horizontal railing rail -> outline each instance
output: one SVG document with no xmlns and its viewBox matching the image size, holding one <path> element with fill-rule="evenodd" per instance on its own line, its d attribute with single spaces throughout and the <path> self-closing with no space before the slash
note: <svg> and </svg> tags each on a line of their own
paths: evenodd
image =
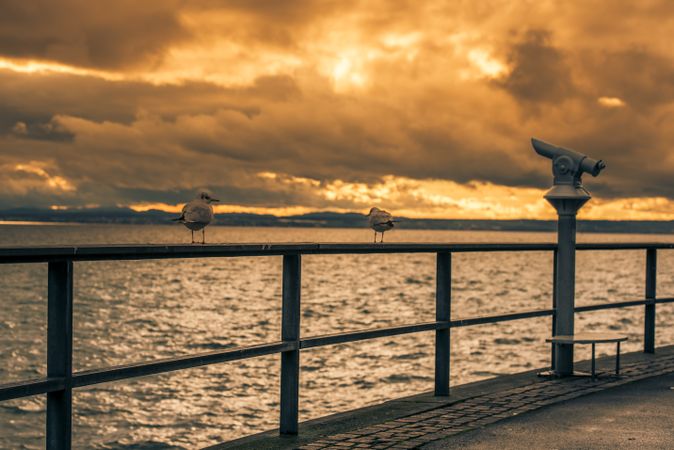
<svg viewBox="0 0 674 450">
<path fill-rule="evenodd" d="M 292 244 L 252 244 L 194 245 L 86 246 L 68 247 L 0 248 L 0 264 L 49 263 L 48 280 L 48 369 L 46 378 L 0 384 L 0 401 L 47 393 L 47 448 L 52 449 L 68 449 L 71 445 L 72 389 L 196 367 L 281 353 L 281 381 L 280 430 L 281 434 L 297 434 L 298 420 L 299 374 L 299 352 L 304 349 L 421 332 L 436 331 L 435 378 L 435 395 L 449 395 L 450 347 L 450 329 L 540 317 L 552 317 L 552 333 L 555 329 L 555 303 L 553 297 L 552 308 L 479 317 L 451 319 L 451 255 L 455 253 L 478 252 L 504 252 L 557 251 L 557 244 L 534 243 L 494 244 L 490 243 L 460 244 L 415 243 L 411 244 L 296 243 Z M 283 279 L 281 341 L 246 347 L 225 348 L 209 352 L 76 372 L 72 372 L 72 304 L 73 262 L 90 261 L 239 257 L 242 256 L 283 256 Z M 373 253 L 437 253 L 436 321 L 431 322 L 343 332 L 302 338 L 300 334 L 301 255 L 340 254 L 367 254 Z M 656 298 L 657 249 L 674 249 L 674 243 L 600 243 L 576 245 L 576 250 L 646 250 L 646 294 L 644 299 L 579 306 L 574 308 L 575 313 L 639 306 L 645 306 L 644 331 L 644 352 L 654 352 L 655 320 L 655 304 L 674 303 L 674 298 Z"/>
<path fill-rule="evenodd" d="M 257 256 L 279 256 L 297 254 L 313 255 L 326 254 L 372 254 L 395 253 L 434 253 L 497 252 L 552 251 L 557 249 L 557 243 L 463 243 L 457 244 L 423 243 L 360 244 L 350 243 L 300 243 L 286 244 L 264 243 L 260 244 L 179 245 L 118 245 L 100 246 L 90 245 L 78 246 L 10 247 L 0 248 L 0 264 L 34 263 L 63 260 L 82 261 L 169 259 Z M 576 245 L 576 250 L 623 250 L 674 249 L 674 243 L 586 243 Z"/>
<path fill-rule="evenodd" d="M 151 361 L 77 372 L 72 374 L 72 387 L 75 388 L 157 374 L 206 365 L 240 360 L 300 349 L 305 349 L 406 334 L 488 324 L 529 318 L 553 316 L 554 309 L 541 310 L 453 320 L 449 322 L 432 322 L 365 330 L 360 330 L 317 336 L 302 339 L 298 342 L 282 342 L 246 347 L 233 347 L 221 350 Z M 0 384 L 0 401 L 47 393 L 63 389 L 64 385 L 64 378 L 45 378 L 4 384 Z M 674 303 L 674 297 L 654 300 L 639 300 L 591 305 L 576 307 L 574 312 L 584 312 L 656 304 Z"/>
</svg>

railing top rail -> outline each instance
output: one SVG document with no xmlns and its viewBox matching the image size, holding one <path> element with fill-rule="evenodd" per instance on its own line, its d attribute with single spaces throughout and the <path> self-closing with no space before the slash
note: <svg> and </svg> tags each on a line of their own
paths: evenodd
<svg viewBox="0 0 674 450">
<path fill-rule="evenodd" d="M 628 243 L 582 243 L 576 244 L 576 250 L 616 250 L 659 249 L 674 249 L 674 242 L 648 243 L 626 242 Z"/>
<path fill-rule="evenodd" d="M 553 251 L 558 247 L 555 243 L 375 243 L 247 243 L 245 244 L 218 244 L 196 245 L 173 244 L 159 245 L 155 244 L 135 245 L 87 245 L 75 246 L 5 247 L 0 248 L 0 264 L 7 263 L 46 262 L 67 259 L 76 261 L 133 260 L 179 258 L 233 257 L 240 256 L 271 256 L 293 254 L 363 254 L 408 253 L 463 252 Z M 674 243 L 594 243 L 594 244 L 577 244 L 577 250 L 665 249 L 674 249 Z"/>
<path fill-rule="evenodd" d="M 232 257 L 239 256 L 270 256 L 294 254 L 357 254 L 380 253 L 415 253 L 491 251 L 543 251 L 556 249 L 556 244 L 537 244 L 527 243 L 517 244 L 489 243 L 467 244 L 432 243 L 259 243 L 247 243 L 245 244 L 223 244 L 191 245 L 177 244 L 155 245 L 102 245 L 23 247 L 8 247 L 0 248 L 0 263 L 41 262 L 63 259 L 71 259 L 77 261 L 108 260 L 131 260 L 177 258 Z"/>
<path fill-rule="evenodd" d="M 115 260 L 131 260 L 177 258 L 227 257 L 244 256 L 271 256 L 293 254 L 358 254 L 460 252 L 549 251 L 557 249 L 556 243 L 386 243 L 382 244 L 366 243 L 247 243 L 245 244 L 224 244 L 190 245 L 178 244 L 106 245 L 56 246 L 28 247 L 8 247 L 0 248 L 0 263 L 39 262 L 67 259 L 80 261 Z M 664 249 L 674 249 L 674 243 L 587 243 L 577 245 L 577 250 Z"/>
</svg>

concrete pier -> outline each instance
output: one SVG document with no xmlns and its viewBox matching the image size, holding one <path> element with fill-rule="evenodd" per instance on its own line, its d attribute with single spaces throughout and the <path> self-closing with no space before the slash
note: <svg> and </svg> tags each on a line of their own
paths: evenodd
<svg viewBox="0 0 674 450">
<path fill-rule="evenodd" d="M 524 441 L 531 444 L 531 448 L 669 448 L 674 439 L 674 387 L 674 346 L 658 348 L 655 354 L 637 352 L 624 355 L 621 377 L 610 375 L 615 359 L 607 357 L 598 360 L 598 368 L 608 372 L 595 381 L 585 377 L 553 378 L 538 377 L 534 371 L 482 381 L 453 388 L 449 397 L 435 397 L 430 393 L 389 402 L 379 405 L 300 424 L 300 436 L 279 437 L 276 431 L 252 436 L 213 447 L 210 449 L 325 449 L 344 448 L 403 449 L 426 448 L 430 449 L 453 448 L 521 448 Z M 589 361 L 576 364 L 579 369 L 587 369 Z"/>
<path fill-rule="evenodd" d="M 525 441 L 529 448 L 600 449 L 671 449 L 674 444 L 674 391 L 674 372 L 642 380 L 564 402 L 501 421 L 489 426 L 436 441 L 421 448 L 436 449 L 456 448 L 467 449 L 520 449 Z"/>
</svg>

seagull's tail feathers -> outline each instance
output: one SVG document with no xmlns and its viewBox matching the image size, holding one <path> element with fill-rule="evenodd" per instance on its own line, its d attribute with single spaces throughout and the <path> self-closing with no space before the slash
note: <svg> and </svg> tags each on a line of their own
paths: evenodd
<svg viewBox="0 0 674 450">
<path fill-rule="evenodd" d="M 183 213 L 180 217 L 170 219 L 173 221 L 180 222 L 182 221 L 183 222 L 185 221 L 185 217 Z"/>
</svg>

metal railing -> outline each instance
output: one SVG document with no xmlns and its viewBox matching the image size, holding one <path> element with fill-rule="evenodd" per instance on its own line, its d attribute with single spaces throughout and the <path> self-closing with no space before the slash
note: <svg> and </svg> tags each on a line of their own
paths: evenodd
<svg viewBox="0 0 674 450">
<path fill-rule="evenodd" d="M 0 248 L 0 264 L 35 263 L 48 263 L 47 377 L 0 385 L 0 401 L 42 394 L 47 394 L 46 443 L 48 449 L 71 449 L 72 419 L 72 390 L 86 386 L 277 353 L 281 353 L 280 414 L 280 434 L 296 434 L 298 430 L 298 411 L 300 360 L 299 354 L 302 349 L 426 331 L 435 331 L 435 396 L 448 396 L 450 386 L 450 329 L 455 328 L 537 317 L 552 316 L 552 335 L 555 330 L 555 300 L 553 295 L 552 308 L 482 317 L 451 319 L 451 284 L 452 254 L 470 252 L 506 252 L 557 251 L 557 244 L 298 244 L 171 245 L 54 247 L 28 248 Z M 73 308 L 73 262 L 93 261 L 256 256 L 283 256 L 281 341 L 257 345 L 77 372 L 72 372 Z M 436 321 L 430 322 L 302 338 L 300 334 L 301 299 L 301 256 L 321 254 L 368 254 L 373 253 L 436 253 Z M 656 304 L 674 302 L 674 298 L 656 298 L 657 249 L 674 249 L 674 243 L 605 243 L 599 244 L 577 244 L 576 250 L 646 250 L 645 299 L 576 307 L 575 313 L 644 305 L 644 352 L 655 351 L 655 322 Z M 556 283 L 556 268 L 554 266 L 552 283 Z"/>
</svg>

